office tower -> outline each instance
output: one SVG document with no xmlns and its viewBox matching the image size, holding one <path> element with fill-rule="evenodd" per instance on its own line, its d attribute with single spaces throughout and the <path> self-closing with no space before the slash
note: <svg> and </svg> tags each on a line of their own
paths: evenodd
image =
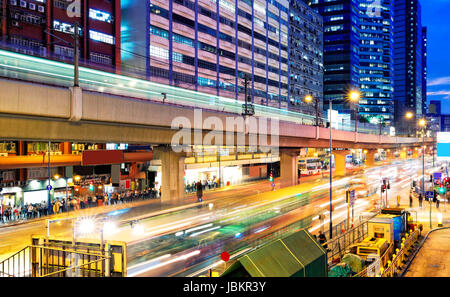
<svg viewBox="0 0 450 297">
<path fill-rule="evenodd" d="M 394 118 L 394 111 L 393 52 L 393 41 L 394 12 L 393 1 L 389 0 L 376 1 L 368 0 L 360 0 L 360 46 L 359 50 L 360 74 L 359 80 L 360 84 L 361 98 L 359 106 L 359 112 L 360 116 L 366 118 L 369 122 L 376 123 L 380 122 L 387 126 L 391 124 Z"/>
<path fill-rule="evenodd" d="M 139 69 L 150 80 L 161 83 L 236 99 L 243 100 L 245 91 L 244 85 L 246 76 L 248 83 L 247 92 L 252 102 L 279 108 L 288 108 L 288 58 L 289 2 L 285 0 L 253 0 L 173 0 L 169 1 L 159 0 L 122 1 L 121 11 L 122 47 L 122 70 L 131 72 Z"/>
<path fill-rule="evenodd" d="M 1 28 L 0 33 L 2 46 L 7 49 L 33 55 L 71 61 L 74 55 L 74 41 L 73 36 L 74 24 L 78 23 L 80 29 L 79 44 L 80 63 L 101 68 L 113 69 L 120 62 L 120 52 L 115 44 L 120 44 L 120 1 L 105 1 L 99 0 L 79 1 L 80 6 L 75 6 L 76 2 L 61 0 L 48 1 L 40 0 L 33 1 L 29 0 L 3 0 L 1 7 L 3 17 L 0 23 Z"/>
<path fill-rule="evenodd" d="M 421 18 L 421 6 L 419 0 L 397 0 L 394 4 L 395 8 L 394 41 L 394 79 L 395 113 L 395 120 L 397 133 L 403 134 L 408 132 L 408 126 L 416 127 L 416 121 L 424 115 L 423 88 L 423 77 L 424 73 L 423 62 L 423 44 Z M 405 116 L 406 112 L 412 112 L 415 116 L 411 119 L 406 121 Z"/>
<path fill-rule="evenodd" d="M 295 0 L 290 2 L 289 58 L 289 72 L 290 76 L 289 83 L 290 104 L 289 108 L 303 113 L 316 115 L 316 110 L 315 101 L 310 103 L 305 102 L 305 97 L 309 95 L 319 104 L 317 106 L 320 118 L 323 110 L 323 24 L 322 17 L 316 13 L 306 4 L 301 0 Z"/>
<path fill-rule="evenodd" d="M 341 113 L 350 114 L 353 118 L 355 106 L 347 100 L 349 91 L 355 89 L 359 89 L 359 70 L 360 66 L 359 49 L 360 45 L 359 26 L 359 1 L 353 0 L 312 0 L 307 3 L 323 17 L 324 29 L 324 110 L 328 109 L 328 101 L 333 99 L 333 110 L 337 110 Z"/>
</svg>

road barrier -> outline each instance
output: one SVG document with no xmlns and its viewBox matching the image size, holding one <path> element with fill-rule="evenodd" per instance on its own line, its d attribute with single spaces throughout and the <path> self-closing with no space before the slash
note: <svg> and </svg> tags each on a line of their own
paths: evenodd
<svg viewBox="0 0 450 297">
<path fill-rule="evenodd" d="M 410 231 L 410 234 L 406 234 L 406 236 L 402 238 L 401 248 L 395 250 L 395 252 L 392 256 L 392 260 L 387 261 L 387 265 L 386 269 L 382 270 L 382 277 L 396 277 L 402 269 L 402 266 L 406 263 L 406 259 L 411 255 L 413 246 L 417 241 L 421 231 L 417 228 L 414 232 Z"/>
</svg>

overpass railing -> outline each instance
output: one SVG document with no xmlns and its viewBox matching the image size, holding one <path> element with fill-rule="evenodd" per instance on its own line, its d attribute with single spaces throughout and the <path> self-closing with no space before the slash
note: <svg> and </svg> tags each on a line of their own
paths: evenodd
<svg viewBox="0 0 450 297">
<path fill-rule="evenodd" d="M 116 69 L 93 65 L 85 61 L 79 69 L 79 85 L 85 90 L 149 100 L 177 105 L 241 114 L 243 102 L 235 99 L 195 91 L 185 87 L 179 87 L 166 85 L 149 81 L 146 77 L 135 73 L 124 73 L 127 75 L 119 75 L 115 73 Z M 45 51 L 19 48 L 10 44 L 2 43 L 0 49 L 0 76 L 26 81 L 29 81 L 58 86 L 69 87 L 73 85 L 73 66 L 70 60 L 46 53 Z M 253 104 L 256 116 L 260 116 L 270 118 L 277 117 L 281 120 L 306 125 L 315 125 L 315 115 L 296 112 L 290 110 L 273 107 L 262 104 Z M 379 126 L 365 123 L 359 123 L 358 132 L 373 134 L 379 134 Z M 337 123 L 336 130 L 354 131 L 354 121 L 344 123 Z M 327 119 L 320 117 L 320 123 L 326 123 Z"/>
</svg>

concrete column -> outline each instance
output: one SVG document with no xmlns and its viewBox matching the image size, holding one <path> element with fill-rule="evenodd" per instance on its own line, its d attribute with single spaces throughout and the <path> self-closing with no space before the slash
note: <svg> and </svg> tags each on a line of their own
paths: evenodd
<svg viewBox="0 0 450 297">
<path fill-rule="evenodd" d="M 407 150 L 402 149 L 399 151 L 400 155 L 400 159 L 401 159 L 405 160 L 407 157 Z"/>
<path fill-rule="evenodd" d="M 375 155 L 378 151 L 374 149 L 369 149 L 371 150 L 367 150 L 366 157 L 366 166 L 367 166 L 371 167 L 375 165 Z"/>
<path fill-rule="evenodd" d="M 386 161 L 393 161 L 395 159 L 394 152 L 393 150 L 389 149 L 385 151 L 386 153 Z"/>
<path fill-rule="evenodd" d="M 334 172 L 334 176 L 344 176 L 346 172 L 346 156 L 350 154 L 350 151 L 348 150 L 343 150 L 339 151 L 335 151 L 333 152 L 334 158 L 334 165 L 335 167 Z"/>
<path fill-rule="evenodd" d="M 62 153 L 65 154 L 71 154 L 72 152 L 72 147 L 70 142 L 64 142 L 63 145 Z"/>
<path fill-rule="evenodd" d="M 300 149 L 280 149 L 280 184 L 281 188 L 293 186 L 298 184 L 298 157 L 300 153 Z"/>
<path fill-rule="evenodd" d="M 183 202 L 184 192 L 184 165 L 185 153 L 177 153 L 173 151 L 171 147 L 158 147 L 154 149 L 155 159 L 161 160 L 161 169 L 162 173 L 161 186 L 161 203 L 175 204 Z"/>
</svg>

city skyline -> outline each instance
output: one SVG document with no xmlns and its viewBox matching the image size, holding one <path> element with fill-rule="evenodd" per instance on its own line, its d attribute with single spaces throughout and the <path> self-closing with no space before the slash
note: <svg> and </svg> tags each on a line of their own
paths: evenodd
<svg viewBox="0 0 450 297">
<path fill-rule="evenodd" d="M 450 99 L 450 73 L 448 69 L 450 68 L 450 60 L 446 59 L 446 53 L 450 52 L 450 43 L 446 41 L 445 36 L 449 36 L 450 32 L 450 28 L 448 25 L 448 16 L 450 16 L 450 1 L 446 0 L 429 0 L 421 2 L 422 6 L 422 23 L 428 27 L 428 57 L 428 81 L 427 85 L 428 89 L 427 96 L 428 102 L 431 100 L 442 100 L 442 113 L 446 114 L 450 114 L 450 106 L 444 103 Z"/>
</svg>

